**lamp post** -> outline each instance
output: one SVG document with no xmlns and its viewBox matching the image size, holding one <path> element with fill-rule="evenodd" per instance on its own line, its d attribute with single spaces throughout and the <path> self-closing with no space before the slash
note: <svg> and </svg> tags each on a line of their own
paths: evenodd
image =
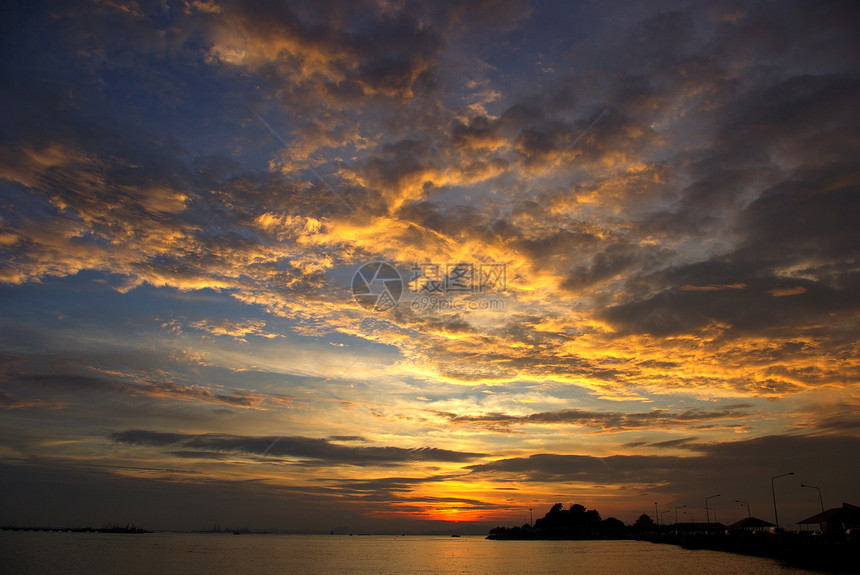
<svg viewBox="0 0 860 575">
<path fill-rule="evenodd" d="M 746 507 L 748 511 L 748 517 L 751 518 L 751 514 L 750 507 L 749 503 L 744 501 L 736 500 L 736 503 L 738 503 L 742 505 L 742 506 L 746 506 Z"/>
<path fill-rule="evenodd" d="M 822 500 L 821 490 L 820 488 L 812 485 L 805 484 L 801 484 L 801 487 L 808 488 L 812 488 L 818 490 L 818 492 L 820 504 L 822 514 L 824 513 L 823 498 Z"/>
<path fill-rule="evenodd" d="M 530 526 L 533 526 L 533 519 L 532 512 L 532 508 L 529 508 L 530 516 L 530 523 L 529 521 Z"/>
<path fill-rule="evenodd" d="M 705 498 L 705 507 L 707 518 L 707 523 L 710 527 L 710 514 L 708 504 L 708 500 L 712 498 L 719 497 L 720 495 L 721 494 L 716 494 Z M 715 522 L 716 520 L 716 515 L 715 517 Z"/>
<path fill-rule="evenodd" d="M 778 514 L 777 507 L 775 495 L 774 479 L 786 476 L 794 475 L 794 472 L 789 472 L 774 476 L 771 478 L 772 490 L 772 496 L 774 508 L 775 523 L 776 527 L 776 533 L 779 529 Z"/>
<path fill-rule="evenodd" d="M 659 523 L 658 504 L 657 502 L 656 502 L 654 502 L 655 508 L 655 520 L 658 525 Z"/>
<path fill-rule="evenodd" d="M 676 506 L 675 509 L 675 523 L 677 526 L 678 522 L 677 513 L 678 509 L 687 507 L 686 505 L 682 505 L 680 506 Z"/>
</svg>

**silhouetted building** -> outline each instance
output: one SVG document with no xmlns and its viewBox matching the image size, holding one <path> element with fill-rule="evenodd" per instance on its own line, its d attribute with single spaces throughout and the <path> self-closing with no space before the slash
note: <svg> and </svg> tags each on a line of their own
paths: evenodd
<svg viewBox="0 0 860 575">
<path fill-rule="evenodd" d="M 728 530 L 735 533 L 766 533 L 771 531 L 775 526 L 771 523 L 755 517 L 748 517 L 728 526 Z"/>
<path fill-rule="evenodd" d="M 842 507 L 832 508 L 797 522 L 798 525 L 808 525 L 819 524 L 821 533 L 838 534 L 844 533 L 846 530 L 860 528 L 860 507 L 849 504 L 843 502 Z"/>
</svg>

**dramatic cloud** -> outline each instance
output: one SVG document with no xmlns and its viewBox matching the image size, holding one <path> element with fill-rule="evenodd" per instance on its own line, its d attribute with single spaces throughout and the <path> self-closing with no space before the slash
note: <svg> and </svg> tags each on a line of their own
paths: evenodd
<svg viewBox="0 0 860 575">
<path fill-rule="evenodd" d="M 288 497 L 373 500 L 379 506 L 349 508 L 359 519 L 519 520 L 519 508 L 553 500 L 571 485 L 635 518 L 642 491 L 680 500 L 713 470 L 730 468 L 734 486 L 745 468 L 764 477 L 792 461 L 766 457 L 795 449 L 846 500 L 856 465 L 838 472 L 806 449 L 834 456 L 858 435 L 860 244 L 856 230 L 860 110 L 860 10 L 855 2 L 716 2 L 705 6 L 652 2 L 637 6 L 510 0 L 423 3 L 191 0 L 183 2 L 13 2 L 3 11 L 0 81 L 0 396 L 6 457 L 31 464 L 20 477 L 69 475 L 155 479 L 175 498 L 173 483 L 210 477 L 212 493 L 247 480 Z M 354 275 L 364 263 L 390 261 L 402 278 L 366 283 L 400 296 L 369 312 L 353 295 Z M 534 493 L 522 494 L 517 476 L 530 480 Z M 91 458 L 105 467 L 77 472 Z"/>
</svg>

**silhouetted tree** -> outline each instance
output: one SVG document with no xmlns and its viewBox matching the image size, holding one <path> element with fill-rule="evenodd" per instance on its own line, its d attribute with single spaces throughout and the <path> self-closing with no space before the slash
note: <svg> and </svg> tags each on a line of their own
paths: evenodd
<svg viewBox="0 0 860 575">
<path fill-rule="evenodd" d="M 557 503 L 551 507 L 551 508 L 544 517 L 535 521 L 535 527 L 541 529 L 547 529 L 552 530 L 561 528 L 564 522 L 566 512 L 565 512 L 561 503 Z"/>
<path fill-rule="evenodd" d="M 591 526 L 595 526 L 601 524 L 601 519 L 600 515 L 598 511 L 593 509 L 586 511 L 585 516 L 586 524 Z"/>
<path fill-rule="evenodd" d="M 639 531 L 648 531 L 653 530 L 655 524 L 652 518 L 648 515 L 643 513 L 636 521 L 633 526 L 634 530 Z"/>
<path fill-rule="evenodd" d="M 601 533 L 608 535 L 615 535 L 622 534 L 627 528 L 625 524 L 621 521 L 614 517 L 610 517 L 602 521 L 601 526 Z"/>
<path fill-rule="evenodd" d="M 593 509 L 589 510 L 579 504 L 573 504 L 566 510 L 561 503 L 555 503 L 543 517 L 536 520 L 533 529 L 528 526 L 506 528 L 502 527 L 495 528 L 490 531 L 489 538 L 496 539 L 590 539 L 604 537 L 618 537 L 625 536 L 628 530 L 624 523 L 614 517 L 603 521 L 598 511 Z"/>
</svg>

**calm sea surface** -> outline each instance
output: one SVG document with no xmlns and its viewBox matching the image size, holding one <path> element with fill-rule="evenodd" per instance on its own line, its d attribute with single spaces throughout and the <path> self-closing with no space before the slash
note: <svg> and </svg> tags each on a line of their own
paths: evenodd
<svg viewBox="0 0 860 575">
<path fill-rule="evenodd" d="M 599 575 L 782 574 L 789 575 L 815 572 L 784 567 L 771 560 L 703 550 L 686 550 L 674 546 L 632 541 L 489 541 L 482 537 L 378 536 L 181 534 L 159 533 L 138 535 L 35 532 L 0 532 L 0 573 L 5 575 L 61 573 L 102 574 L 167 574 L 196 575 L 228 574 L 379 575 L 394 574 L 545 575 L 556 574 Z"/>
</svg>

